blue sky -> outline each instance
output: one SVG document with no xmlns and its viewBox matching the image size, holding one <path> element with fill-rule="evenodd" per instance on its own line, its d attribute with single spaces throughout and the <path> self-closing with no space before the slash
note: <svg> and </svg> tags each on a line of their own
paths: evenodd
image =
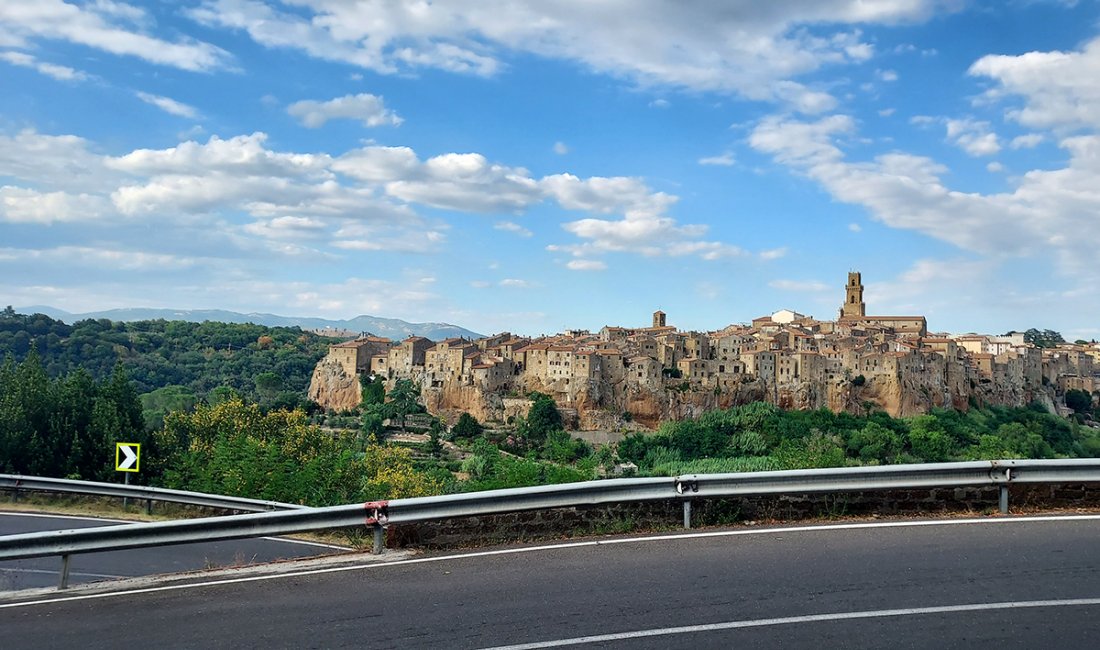
<svg viewBox="0 0 1100 650">
<path fill-rule="evenodd" d="M 787 307 L 822 319 L 835 317 L 849 269 L 863 272 L 869 313 L 926 316 L 933 331 L 998 333 L 1031 327 L 1058 329 L 1069 339 L 1100 337 L 1100 13 L 1096 1 L 855 0 L 522 2 L 164 1 L 140 3 L 6 0 L 0 4 L 0 304 L 46 304 L 76 312 L 121 307 L 211 308 L 341 318 L 362 314 L 455 323 L 482 332 L 550 333 L 570 328 L 645 325 L 656 308 L 682 329 L 710 330 Z"/>
</svg>

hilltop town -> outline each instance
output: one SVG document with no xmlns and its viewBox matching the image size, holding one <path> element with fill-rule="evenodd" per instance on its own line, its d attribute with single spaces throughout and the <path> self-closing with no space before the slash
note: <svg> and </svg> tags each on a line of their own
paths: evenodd
<svg viewBox="0 0 1100 650">
<path fill-rule="evenodd" d="M 308 396 L 328 409 L 346 410 L 360 403 L 360 375 L 416 381 L 428 411 L 451 421 L 465 411 L 484 421 L 503 421 L 526 410 L 528 394 L 534 391 L 553 396 L 570 427 L 585 430 L 657 426 L 661 421 L 696 416 L 707 410 L 764 400 L 786 409 L 827 409 L 860 413 L 879 408 L 894 416 L 912 416 L 938 406 L 966 410 L 972 405 L 1022 406 L 1038 400 L 1054 412 L 1065 410 L 1059 396 L 1071 388 L 1093 393 L 1100 385 L 1100 345 L 1062 345 L 1043 349 L 1024 341 L 1024 334 L 953 336 L 929 333 L 924 316 L 867 316 L 860 272 L 849 273 L 837 320 L 819 320 L 786 309 L 713 332 L 681 331 L 667 324 L 666 313 L 655 311 L 649 327 L 606 326 L 597 332 L 575 331 L 532 339 L 504 333 L 476 340 L 453 338 L 437 342 L 418 336 L 398 342 L 372 335 L 333 345 L 314 371 Z"/>
</svg>

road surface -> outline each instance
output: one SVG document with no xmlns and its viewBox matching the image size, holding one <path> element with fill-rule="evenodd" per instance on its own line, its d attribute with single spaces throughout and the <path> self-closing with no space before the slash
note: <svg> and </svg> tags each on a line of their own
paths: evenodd
<svg viewBox="0 0 1100 650">
<path fill-rule="evenodd" d="M 0 603 L 0 624 L 6 648 L 221 647 L 344 647 L 427 648 L 550 647 L 547 643 L 616 648 L 882 648 L 1021 647 L 1096 648 L 1100 629 L 1100 517 L 1063 518 L 988 518 L 969 523 L 918 523 L 751 529 L 495 550 L 264 577 L 76 597 L 63 594 L 36 603 Z"/>
<path fill-rule="evenodd" d="M 207 568 L 271 561 L 287 558 L 309 557 L 339 552 L 331 546 L 271 538 L 237 540 L 103 553 L 82 554 L 71 556 L 70 585 L 117 578 L 181 572 Z M 26 560 L 0 562 L 0 591 L 56 586 L 59 580 L 60 559 L 55 556 Z M 0 535 L 78 528 L 124 523 L 110 520 L 15 512 L 0 512 Z"/>
</svg>

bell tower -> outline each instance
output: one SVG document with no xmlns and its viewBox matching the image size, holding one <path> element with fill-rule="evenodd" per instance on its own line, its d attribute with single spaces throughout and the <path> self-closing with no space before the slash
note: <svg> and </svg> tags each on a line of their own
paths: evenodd
<svg viewBox="0 0 1100 650">
<path fill-rule="evenodd" d="M 652 322 L 652 327 L 657 328 L 666 327 L 666 314 L 662 311 L 658 310 L 653 313 Z"/>
<path fill-rule="evenodd" d="M 862 317 L 866 315 L 865 311 L 866 309 L 863 300 L 863 286 L 861 282 L 861 274 L 858 272 L 849 272 L 847 281 L 845 302 L 840 309 L 840 317 Z"/>
</svg>

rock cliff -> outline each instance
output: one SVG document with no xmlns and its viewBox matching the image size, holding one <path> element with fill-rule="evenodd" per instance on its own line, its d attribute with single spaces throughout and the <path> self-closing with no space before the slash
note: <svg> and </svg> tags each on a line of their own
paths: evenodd
<svg viewBox="0 0 1100 650">
<path fill-rule="evenodd" d="M 358 406 L 362 399 L 360 383 L 357 375 L 348 375 L 340 363 L 327 355 L 316 366 L 312 375 L 307 397 L 325 408 L 335 411 L 342 411 L 352 409 Z"/>
<path fill-rule="evenodd" d="M 506 422 L 526 414 L 531 402 L 522 397 L 534 390 L 551 395 L 570 417 L 570 423 L 582 430 L 611 430 L 629 426 L 658 427 L 662 421 L 699 417 L 703 412 L 759 401 L 771 402 L 782 408 L 800 410 L 826 408 L 860 415 L 877 408 L 895 417 L 907 417 L 927 412 L 934 407 L 967 410 L 972 404 L 1022 406 L 1037 400 L 1053 406 L 1052 389 L 1019 386 L 1002 382 L 976 379 L 938 367 L 935 372 L 873 375 L 858 383 L 847 377 L 820 382 L 794 382 L 777 385 L 757 380 L 703 387 L 672 379 L 662 388 L 650 388 L 637 384 L 591 381 L 570 387 L 562 381 L 527 383 L 509 391 L 484 391 L 473 385 L 450 382 L 420 390 L 426 410 L 452 425 L 464 411 L 483 422 Z M 325 408 L 339 411 L 357 407 L 361 398 L 358 377 L 346 374 L 341 365 L 326 356 L 314 370 L 308 396 Z M 426 384 L 421 374 L 414 374 L 413 381 Z"/>
</svg>

